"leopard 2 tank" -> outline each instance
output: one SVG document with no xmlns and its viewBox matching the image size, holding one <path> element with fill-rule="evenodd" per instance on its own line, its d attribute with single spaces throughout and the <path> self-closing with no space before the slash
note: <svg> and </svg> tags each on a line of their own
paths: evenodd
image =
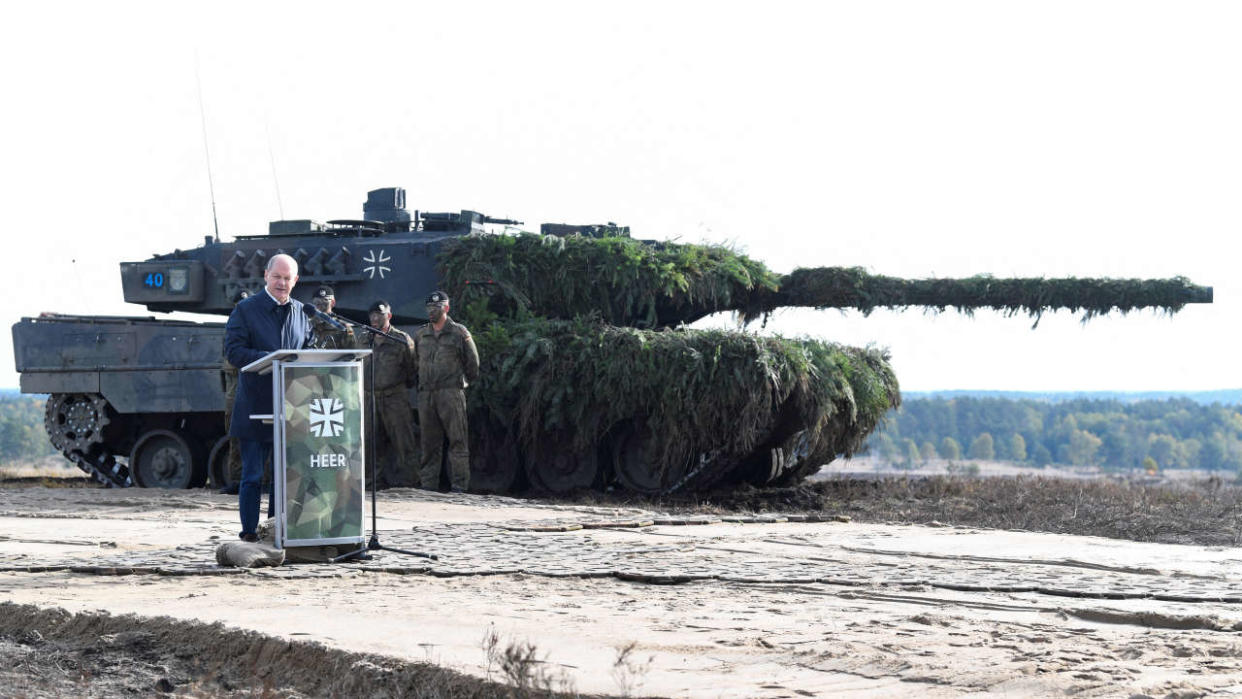
<svg viewBox="0 0 1242 699">
<path fill-rule="evenodd" d="M 427 213 L 406 209 L 404 189 L 388 188 L 369 191 L 361 219 L 273 221 L 265 235 L 241 236 L 227 243 L 209 235 L 200 246 L 120 264 L 124 298 L 155 312 L 181 311 L 226 316 L 238 291 L 258 292 L 268 258 L 286 252 L 299 262 L 300 278 L 293 295 L 306 301 L 320 284 L 335 287 L 337 315 L 363 323 L 375 298 L 391 302 L 394 324 L 408 331 L 425 322 L 423 298 L 434 289 L 446 290 L 452 300 L 452 315 L 472 329 L 483 360 L 481 379 L 468 389 L 472 491 L 564 493 L 580 489 L 618 487 L 648 495 L 747 483 L 758 486 L 794 484 L 837 456 L 853 454 L 887 412 L 900 403 L 898 383 L 884 351 L 752 332 L 692 329 L 687 324 L 714 313 L 732 312 L 749 321 L 782 307 L 845 308 L 995 308 L 1010 313 L 1069 308 L 1090 315 L 1149 307 L 1175 311 L 1187 303 L 1211 302 L 1212 290 L 1182 279 L 900 279 L 842 267 L 799 269 L 783 275 L 725 247 L 638 240 L 622 225 L 543 224 L 539 233 L 523 232 L 519 221 L 489 217 L 477 212 Z M 224 324 L 123 317 L 47 315 L 23 319 L 12 328 L 22 392 L 49 394 L 45 423 L 51 443 L 79 466 L 109 485 L 188 487 L 225 481 L 224 390 L 219 367 Z"/>
</svg>

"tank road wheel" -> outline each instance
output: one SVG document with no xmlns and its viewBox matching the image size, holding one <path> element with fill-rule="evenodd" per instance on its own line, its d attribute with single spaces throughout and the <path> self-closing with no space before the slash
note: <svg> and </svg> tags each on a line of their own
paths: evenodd
<svg viewBox="0 0 1242 699">
<path fill-rule="evenodd" d="M 596 449 L 590 449 L 584 454 L 575 453 L 571 447 L 572 440 L 562 434 L 551 440 L 543 458 L 536 458 L 527 454 L 525 460 L 525 471 L 532 486 L 538 490 L 555 495 L 563 495 L 577 490 L 590 489 L 596 485 L 599 474 L 599 459 Z"/>
<path fill-rule="evenodd" d="M 516 441 L 507 430 L 495 431 L 473 431 L 470 447 L 470 490 L 476 492 L 505 494 L 513 490 L 521 470 Z M 495 438 L 496 432 L 500 432 L 500 438 Z"/>
<path fill-rule="evenodd" d="M 87 454 L 104 445 L 104 432 L 111 422 L 111 410 L 103 396 L 87 394 L 52 394 L 48 399 L 45 409 L 45 429 L 53 446 L 63 452 L 77 452 Z"/>
<path fill-rule="evenodd" d="M 205 482 L 206 466 L 201 449 L 195 448 L 180 434 L 167 430 L 151 430 L 142 436 L 135 445 L 130 457 L 131 477 L 137 486 L 179 489 L 201 486 Z"/>
<path fill-rule="evenodd" d="M 689 459 L 666 469 L 661 469 L 656 457 L 652 434 L 646 425 L 624 427 L 613 437 L 612 460 L 614 472 L 621 485 L 632 492 L 649 495 L 662 494 L 676 487 L 690 471 L 693 461 Z"/>
<path fill-rule="evenodd" d="M 226 488 L 234 484 L 228 467 L 229 447 L 229 439 L 226 435 L 219 438 L 212 447 L 208 460 L 209 481 L 214 489 Z"/>
</svg>

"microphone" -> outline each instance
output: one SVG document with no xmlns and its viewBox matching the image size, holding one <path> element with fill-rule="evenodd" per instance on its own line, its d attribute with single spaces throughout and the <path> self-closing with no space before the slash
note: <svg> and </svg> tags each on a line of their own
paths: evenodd
<svg viewBox="0 0 1242 699">
<path fill-rule="evenodd" d="M 302 310 L 308 319 L 314 320 L 317 318 L 321 320 L 337 330 L 348 332 L 349 330 L 344 324 L 330 315 L 319 311 L 312 304 L 302 304 Z"/>
</svg>

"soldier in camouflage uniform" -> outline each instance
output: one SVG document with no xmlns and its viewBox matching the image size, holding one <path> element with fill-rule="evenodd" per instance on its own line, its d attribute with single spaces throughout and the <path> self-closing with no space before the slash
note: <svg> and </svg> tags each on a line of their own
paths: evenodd
<svg viewBox="0 0 1242 699">
<path fill-rule="evenodd" d="M 407 391 L 414 385 L 417 368 L 415 362 L 413 341 L 406 333 L 391 326 L 391 307 L 386 301 L 380 300 L 371 305 L 369 318 L 372 326 L 402 339 L 398 341 L 381 335 L 370 334 L 365 347 L 373 351 L 368 366 L 374 371 L 373 379 L 377 432 L 386 437 L 396 463 L 391 473 L 383 467 L 384 460 L 376 458 L 376 487 L 391 487 L 418 486 L 416 440 L 414 432 L 413 415 Z"/>
<path fill-rule="evenodd" d="M 227 482 L 218 484 L 220 493 L 234 495 L 238 494 L 238 488 L 241 478 L 241 463 L 240 446 L 237 438 L 230 437 L 228 443 L 226 472 L 227 476 Z M 225 391 L 225 428 L 227 432 L 231 419 L 238 381 L 239 369 L 235 367 L 224 357 L 222 369 Z M 241 290 L 234 295 L 233 300 L 234 305 L 249 296 L 249 291 Z"/>
<path fill-rule="evenodd" d="M 329 324 L 320 316 L 315 316 L 312 321 L 316 338 L 315 349 L 358 349 L 358 342 L 351 331 L 338 329 Z M 332 314 L 335 304 L 334 290 L 329 286 L 320 286 L 312 297 L 311 303 L 322 314 Z"/>
<path fill-rule="evenodd" d="M 443 445 L 446 435 L 449 443 L 449 467 L 452 493 L 468 490 L 470 474 L 465 388 L 479 376 L 479 356 L 471 334 L 465 327 L 449 318 L 449 298 L 443 291 L 435 291 L 426 298 L 426 308 L 430 322 L 415 332 L 414 341 L 418 361 L 417 370 L 420 424 L 422 429 L 420 478 L 423 488 L 435 490 L 439 487 Z"/>
</svg>

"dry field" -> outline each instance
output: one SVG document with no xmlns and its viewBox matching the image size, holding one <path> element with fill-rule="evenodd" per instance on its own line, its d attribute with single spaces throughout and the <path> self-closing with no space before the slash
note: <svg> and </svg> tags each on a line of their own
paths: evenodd
<svg viewBox="0 0 1242 699">
<path fill-rule="evenodd" d="M 66 459 L 58 455 L 53 455 L 40 458 L 0 464 L 0 483 L 5 487 L 19 487 L 33 483 L 46 484 L 50 486 L 61 485 L 68 487 L 80 485 L 91 485 L 91 481 L 84 476 L 83 472 Z"/>
<path fill-rule="evenodd" d="M 713 697 L 1047 695 L 1189 697 L 1242 692 L 1242 549 L 1242 488 L 1217 480 L 1150 483 L 1076 477 L 1013 476 L 977 478 L 948 475 L 821 477 L 793 489 L 737 491 L 659 500 L 590 493 L 564 503 L 388 490 L 380 495 L 380 532 L 388 544 L 438 551 L 438 563 L 380 552 L 369 565 L 287 566 L 267 572 L 213 571 L 212 543 L 235 536 L 235 499 L 213 493 L 101 489 L 79 478 L 48 480 L 45 472 L 0 471 L 0 602 L 0 695 L 34 697 L 168 693 L 181 696 L 680 696 Z"/>
<path fill-rule="evenodd" d="M 1018 469 L 994 463 L 977 478 L 930 470 L 924 473 L 884 472 L 822 473 L 796 488 L 774 489 L 747 488 L 690 497 L 672 496 L 656 500 L 621 496 L 583 495 L 581 502 L 629 505 L 701 512 L 810 512 L 846 516 L 859 522 L 971 527 L 1107 537 L 1131 541 L 1237 547 L 1242 540 L 1242 485 L 1216 477 L 1193 479 L 1184 476 L 1117 478 L 1104 477 L 1096 472 L 1052 471 L 1053 476 L 1036 469 Z"/>
</svg>

